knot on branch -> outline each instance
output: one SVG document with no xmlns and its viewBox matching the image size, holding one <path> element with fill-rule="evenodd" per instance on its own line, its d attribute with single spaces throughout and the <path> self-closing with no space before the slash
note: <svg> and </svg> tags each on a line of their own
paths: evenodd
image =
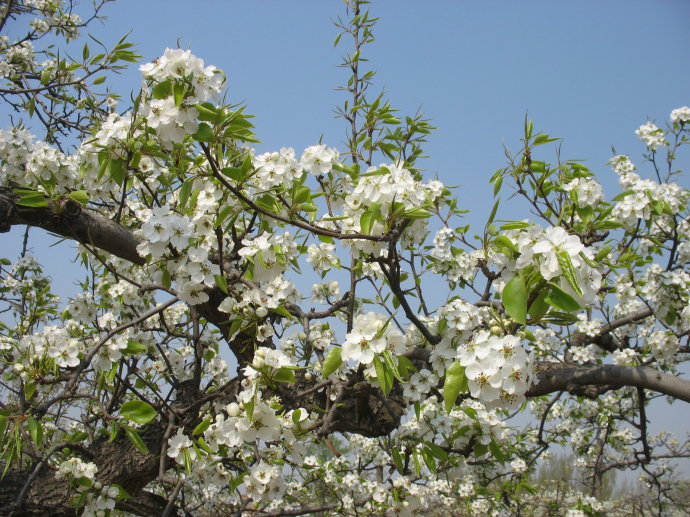
<svg viewBox="0 0 690 517">
<path fill-rule="evenodd" d="M 11 193 L 7 188 L 1 187 L 0 190 L 0 233 L 6 233 L 12 228 L 11 220 L 13 217 L 16 209 Z"/>
<path fill-rule="evenodd" d="M 60 214 L 62 218 L 68 222 L 72 219 L 79 217 L 82 212 L 82 205 L 78 202 L 69 198 L 64 198 L 62 201 L 61 210 Z"/>
</svg>

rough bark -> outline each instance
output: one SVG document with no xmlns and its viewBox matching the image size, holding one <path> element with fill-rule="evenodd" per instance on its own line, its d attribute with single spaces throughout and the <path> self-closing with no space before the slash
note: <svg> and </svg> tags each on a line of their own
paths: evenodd
<svg viewBox="0 0 690 517">
<path fill-rule="evenodd" d="M 25 207 L 17 204 L 19 196 L 9 189 L 2 187 L 0 191 L 0 232 L 8 232 L 13 225 L 25 225 L 39 227 L 62 236 L 105 251 L 135 264 L 142 265 L 146 262 L 137 252 L 136 247 L 138 243 L 132 232 L 112 220 L 89 211 L 83 209 L 81 204 L 69 198 L 65 198 L 55 201 L 49 201 L 48 205 L 43 207 Z"/>
<path fill-rule="evenodd" d="M 542 362 L 542 372 L 538 374 L 534 383 L 527 393 L 528 398 L 563 391 L 578 395 L 595 396 L 601 394 L 602 390 L 615 389 L 625 386 L 633 386 L 654 391 L 690 403 L 690 381 L 665 373 L 650 367 L 639 366 L 603 365 L 585 365 L 571 366 L 553 363 L 546 367 Z"/>
</svg>

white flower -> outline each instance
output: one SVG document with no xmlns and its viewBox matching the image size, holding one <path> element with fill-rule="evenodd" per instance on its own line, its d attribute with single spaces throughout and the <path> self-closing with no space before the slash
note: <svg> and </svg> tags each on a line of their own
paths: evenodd
<svg viewBox="0 0 690 517">
<path fill-rule="evenodd" d="M 209 296 L 205 291 L 206 287 L 204 284 L 196 283 L 191 281 L 187 281 L 178 289 L 177 293 L 180 300 L 192 305 L 196 305 L 204 303 L 209 300 Z"/>
<path fill-rule="evenodd" d="M 315 145 L 307 148 L 304 152 L 300 159 L 302 169 L 317 176 L 327 174 L 332 168 L 333 164 L 337 162 L 339 153 L 335 148 L 329 148 L 324 145 Z"/>
<path fill-rule="evenodd" d="M 658 147 L 667 145 L 667 144 L 663 130 L 659 128 L 651 122 L 640 126 L 635 132 L 640 139 L 651 151 L 655 151 Z"/>
<path fill-rule="evenodd" d="M 340 261 L 334 252 L 335 250 L 335 245 L 330 243 L 320 243 L 319 245 L 313 244 L 309 245 L 307 260 L 317 272 L 328 272 L 332 267 L 340 268 Z"/>
<path fill-rule="evenodd" d="M 533 253 L 540 254 L 539 263 L 540 267 L 540 271 L 545 280 L 550 280 L 561 273 L 561 269 L 558 261 L 557 252 L 566 251 L 571 258 L 577 257 L 577 255 L 585 248 L 577 236 L 568 234 L 562 227 L 551 227 L 545 231 L 543 236 L 536 242 L 532 248 Z"/>
<path fill-rule="evenodd" d="M 191 440 L 184 434 L 181 428 L 177 430 L 176 435 L 169 439 L 167 455 L 179 462 L 184 461 L 184 451 L 188 450 L 192 459 L 196 459 L 196 453 L 192 446 Z"/>
<path fill-rule="evenodd" d="M 345 362 L 350 359 L 363 364 L 368 364 L 372 362 L 375 354 L 383 352 L 387 346 L 387 340 L 394 337 L 396 333 L 400 335 L 398 332 L 388 328 L 384 331 L 384 327 L 387 323 L 387 318 L 380 314 L 370 312 L 363 315 L 359 315 L 354 319 L 352 331 L 348 333 L 342 347 L 342 358 Z"/>
<path fill-rule="evenodd" d="M 514 460 L 510 463 L 511 468 L 516 474 L 520 474 L 524 473 L 527 469 L 527 465 L 525 461 L 523 459 L 519 458 Z"/>
<path fill-rule="evenodd" d="M 581 208 L 588 206 L 593 206 L 602 201 L 604 197 L 601 184 L 593 178 L 576 178 L 563 186 L 563 189 L 567 191 L 572 191 L 576 193 L 578 206 Z"/>
<path fill-rule="evenodd" d="M 682 107 L 678 108 L 671 111 L 670 118 L 673 123 L 690 123 L 690 107 L 686 106 Z"/>
</svg>

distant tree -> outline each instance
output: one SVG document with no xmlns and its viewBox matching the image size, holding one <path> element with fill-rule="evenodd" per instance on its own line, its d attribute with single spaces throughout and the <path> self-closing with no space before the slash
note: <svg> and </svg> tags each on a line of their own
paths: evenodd
<svg viewBox="0 0 690 517">
<path fill-rule="evenodd" d="M 690 382 L 676 374 L 688 358 L 690 227 L 687 190 L 674 183 L 677 156 L 689 142 L 690 107 L 674 109 L 666 130 L 647 122 L 636 132 L 647 147 L 645 179 L 626 155 L 611 158 L 623 191 L 608 202 L 592 171 L 577 161 L 547 162 L 542 146 L 556 140 L 526 122 L 520 151 L 491 178 L 495 197 L 507 190 L 527 203 L 524 216 L 502 221 L 498 200 L 479 232 L 461 224 L 462 208 L 441 181 L 424 179 L 418 160 L 433 126 L 420 115 L 403 117 L 374 89 L 364 56 L 376 25 L 363 0 L 347 1 L 347 19 L 335 24 L 352 46 L 341 64 L 348 72 L 340 114 L 347 129 L 347 148 L 341 151 L 318 143 L 298 155 L 290 148 L 258 155 L 251 146 L 256 140 L 246 107 L 222 102 L 226 74 L 187 51 L 168 48 L 158 60 L 140 66 L 145 85 L 129 104 L 106 88 L 111 73 L 139 58 L 124 38 L 111 49 L 80 41 L 78 56 L 54 44 L 76 40 L 82 27 L 101 12 L 102 2 L 82 22 L 70 1 L 9 0 L 0 5 L 0 30 L 26 36 L 0 38 L 0 96 L 17 117 L 0 135 L 0 232 L 15 226 L 37 227 L 79 243 L 76 258 L 83 267 L 82 292 L 63 305 L 27 245 L 16 263 L 2 259 L 0 345 L 0 506 L 3 515 L 260 515 L 526 515 L 550 496 L 529 478 L 552 443 L 572 447 L 574 472 L 584 484 L 542 515 L 616 515 L 618 506 L 594 496 L 608 494 L 607 472 L 641 468 L 653 497 L 643 511 L 663 515 L 685 510 L 687 487 L 671 483 L 665 461 L 690 456 L 688 444 L 648 434 L 646 408 L 658 396 L 690 402 Z M 509 427 L 509 416 L 526 410 L 535 416 L 532 424 L 520 430 Z"/>
</svg>

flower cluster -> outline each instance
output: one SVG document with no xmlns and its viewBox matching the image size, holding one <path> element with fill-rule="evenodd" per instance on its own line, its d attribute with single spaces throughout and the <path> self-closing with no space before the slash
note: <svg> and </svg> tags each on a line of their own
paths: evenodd
<svg viewBox="0 0 690 517">
<path fill-rule="evenodd" d="M 393 165 L 383 166 L 377 167 L 370 167 L 365 174 L 360 175 L 353 189 L 345 198 L 343 231 L 350 232 L 362 232 L 362 215 L 368 212 L 372 214 L 372 224 L 367 233 L 374 235 L 382 235 L 386 229 L 385 221 L 391 216 L 409 217 L 413 219 L 405 228 L 402 234 L 402 243 L 420 243 L 426 235 L 426 222 L 421 207 L 430 206 L 443 195 L 444 187 L 439 181 L 433 180 L 425 184 L 417 180 L 408 170 Z M 384 256 L 387 245 L 369 240 L 349 241 L 353 249 L 376 256 Z"/>
<path fill-rule="evenodd" d="M 162 145 L 166 146 L 182 142 L 186 135 L 194 133 L 197 129 L 199 113 L 195 104 L 218 98 L 225 81 L 224 75 L 213 66 L 204 66 L 204 61 L 191 54 L 190 50 L 166 49 L 163 55 L 155 61 L 142 65 L 140 69 L 145 80 L 154 87 L 153 98 L 146 98 L 141 110 L 149 128 L 154 129 Z M 176 91 L 184 91 L 184 96 L 175 95 Z"/>
<path fill-rule="evenodd" d="M 255 156 L 252 160 L 256 173 L 253 179 L 258 189 L 265 190 L 277 186 L 282 186 L 289 189 L 297 180 L 301 179 L 305 172 L 318 176 L 329 173 L 338 162 L 339 152 L 334 148 L 330 148 L 324 145 L 315 145 L 305 149 L 301 157 L 297 159 L 293 148 L 281 148 L 279 152 L 270 152 Z"/>
<path fill-rule="evenodd" d="M 690 123 L 690 107 L 684 106 L 679 108 L 672 110 L 670 116 L 671 121 L 675 124 L 685 124 Z"/>
<path fill-rule="evenodd" d="M 619 177 L 619 184 L 625 192 L 621 199 L 615 203 L 611 214 L 613 219 L 623 224 L 628 228 L 633 228 L 639 219 L 650 220 L 654 215 L 663 225 L 663 217 L 681 212 L 686 205 L 690 197 L 687 190 L 672 182 L 658 183 L 649 179 L 643 179 L 634 172 L 635 168 L 627 156 L 618 156 L 611 158 L 610 164 Z"/>
<path fill-rule="evenodd" d="M 401 352 L 404 347 L 404 340 L 402 334 L 389 324 L 389 319 L 379 313 L 369 312 L 359 315 L 354 319 L 352 331 L 347 334 L 346 339 L 342 346 L 342 352 L 341 356 L 344 361 L 352 360 L 359 364 L 371 364 L 375 356 L 388 348 Z"/>
<path fill-rule="evenodd" d="M 455 247 L 452 245 L 457 238 L 452 229 L 447 227 L 443 227 L 436 232 L 433 240 L 434 246 L 430 254 L 432 259 L 431 268 L 434 272 L 442 274 L 448 278 L 451 282 L 470 281 L 475 273 L 475 269 L 480 252 L 467 253 L 460 247 Z"/>
<path fill-rule="evenodd" d="M 529 386 L 531 379 L 531 362 L 518 337 L 514 336 L 499 336 L 493 335 L 486 331 L 479 331 L 473 336 L 472 340 L 459 348 L 457 358 L 461 365 L 465 367 L 465 374 L 469 381 L 469 386 L 471 395 L 481 401 L 489 407 L 496 406 L 516 408 L 524 401 L 524 394 Z"/>
<path fill-rule="evenodd" d="M 597 298 L 601 282 L 601 273 L 590 265 L 594 257 L 592 250 L 583 245 L 578 237 L 569 233 L 563 228 L 559 226 L 543 229 L 536 225 L 530 225 L 523 229 L 506 231 L 504 235 L 513 243 L 519 252 L 502 252 L 492 255 L 491 260 L 502 267 L 502 280 L 507 281 L 518 271 L 531 266 L 536 267 L 545 281 L 557 281 L 560 288 L 571 296 L 582 305 L 593 303 Z M 580 291 L 576 291 L 573 284 L 577 285 Z M 567 267 L 568 261 L 573 267 Z"/>
<path fill-rule="evenodd" d="M 664 131 L 651 122 L 648 122 L 638 128 L 635 132 L 642 142 L 647 146 L 650 151 L 655 151 L 660 147 L 668 145 L 668 143 L 665 138 Z"/>
<path fill-rule="evenodd" d="M 578 177 L 563 185 L 563 190 L 574 193 L 576 197 L 578 206 L 581 208 L 588 206 L 595 206 L 604 200 L 604 196 L 603 189 L 600 183 L 592 177 Z"/>
</svg>

